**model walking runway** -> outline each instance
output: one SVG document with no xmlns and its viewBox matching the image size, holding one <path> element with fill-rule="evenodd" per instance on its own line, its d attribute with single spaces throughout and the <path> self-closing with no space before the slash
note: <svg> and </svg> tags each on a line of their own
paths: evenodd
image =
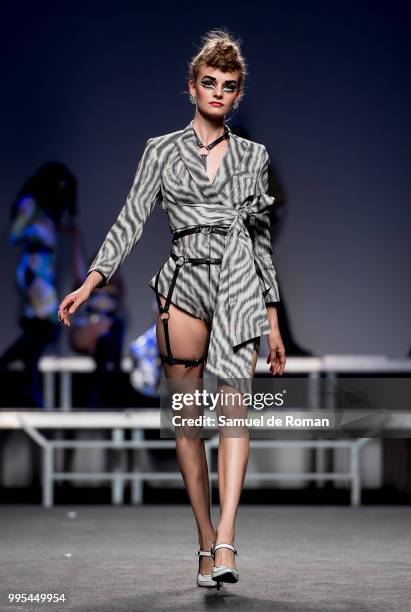
<svg viewBox="0 0 411 612">
<path fill-rule="evenodd" d="M 215 376 L 223 392 L 232 395 L 232 390 L 249 391 L 255 370 L 261 335 L 266 335 L 268 348 L 267 363 L 272 375 L 282 375 L 285 367 L 285 352 L 279 328 L 275 304 L 280 300 L 272 256 L 269 212 L 275 200 L 267 194 L 269 161 L 266 146 L 234 135 L 226 120 L 243 97 L 246 66 L 239 44 L 225 31 L 213 30 L 204 37 L 203 45 L 190 63 L 188 85 L 190 99 L 196 108 L 193 120 L 182 129 L 148 139 L 126 202 L 108 233 L 89 269 L 83 285 L 64 299 L 59 308 L 60 319 L 68 326 L 70 317 L 95 289 L 105 285 L 139 241 L 146 221 L 158 200 L 167 214 L 172 235 L 170 255 L 150 281 L 149 286 L 155 291 L 158 307 L 156 326 L 158 346 L 166 378 L 175 381 L 202 380 L 205 370 Z M 236 566 L 235 521 L 249 456 L 248 427 L 228 429 L 221 426 L 218 460 L 220 511 L 218 526 L 214 527 L 210 514 L 209 476 L 203 436 L 193 429 L 175 437 L 177 459 L 197 523 L 199 547 L 197 586 L 210 587 L 239 582 L 239 572 Z M 242 401 L 236 411 L 244 417 L 247 410 Z"/>
</svg>

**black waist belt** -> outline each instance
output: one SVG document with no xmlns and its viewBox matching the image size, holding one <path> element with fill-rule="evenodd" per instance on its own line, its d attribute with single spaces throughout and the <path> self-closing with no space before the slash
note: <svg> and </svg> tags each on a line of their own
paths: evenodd
<svg viewBox="0 0 411 612">
<path fill-rule="evenodd" d="M 197 233 L 209 234 L 210 233 L 216 233 L 222 235 L 226 235 L 228 231 L 228 228 L 212 225 L 199 225 L 194 227 L 176 231 L 173 234 L 172 242 L 186 235 Z M 175 253 L 171 252 L 171 257 L 176 260 L 178 267 L 185 263 L 200 264 L 206 263 L 207 264 L 218 264 L 222 262 L 222 258 L 213 258 L 209 257 L 197 258 L 192 258 L 184 256 L 177 256 Z"/>
<path fill-rule="evenodd" d="M 179 256 L 172 252 L 170 254 L 172 258 L 176 261 L 177 266 L 181 266 L 186 263 L 199 264 L 207 263 L 208 264 L 218 264 L 222 262 L 222 258 L 213 258 L 209 257 L 197 258 L 192 258 L 184 256 Z"/>
<path fill-rule="evenodd" d="M 204 233 L 202 234 L 216 233 L 222 235 L 226 235 L 228 230 L 229 229 L 221 226 L 209 225 L 199 225 L 194 227 L 175 231 L 173 234 L 172 242 L 179 238 L 186 235 L 196 233 Z"/>
</svg>

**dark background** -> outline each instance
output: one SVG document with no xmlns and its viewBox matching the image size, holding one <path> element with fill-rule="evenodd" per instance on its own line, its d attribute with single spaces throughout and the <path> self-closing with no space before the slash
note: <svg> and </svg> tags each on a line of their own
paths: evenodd
<svg viewBox="0 0 411 612">
<path fill-rule="evenodd" d="M 286 196 L 285 216 L 274 247 L 282 297 L 286 299 L 297 341 L 318 353 L 384 354 L 405 357 L 410 343 L 410 285 L 409 280 L 411 209 L 410 140 L 410 2 L 319 1 L 237 2 L 69 2 L 3 3 L 1 25 L 1 234 L 0 276 L 2 285 L 2 315 L 0 323 L 0 349 L 16 337 L 18 300 L 14 277 L 18 251 L 8 244 L 10 204 L 25 178 L 47 159 L 57 158 L 68 164 L 79 180 L 80 223 L 89 257 L 100 245 L 124 203 L 147 138 L 184 128 L 195 112 L 186 95 L 187 63 L 196 51 L 201 36 L 213 27 L 225 27 L 242 40 L 249 71 L 245 96 L 230 124 L 246 125 L 252 139 L 265 144 Z M 158 205 L 147 223 L 140 243 L 121 268 L 127 284 L 127 307 L 131 318 L 126 340 L 131 341 L 153 321 L 152 290 L 146 285 L 170 250 L 170 238 L 166 215 Z M 66 237 L 60 249 L 61 298 L 72 288 L 71 266 Z"/>
</svg>

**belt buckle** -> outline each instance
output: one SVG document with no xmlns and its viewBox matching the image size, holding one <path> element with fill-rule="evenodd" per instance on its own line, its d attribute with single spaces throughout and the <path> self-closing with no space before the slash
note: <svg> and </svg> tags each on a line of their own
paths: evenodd
<svg viewBox="0 0 411 612">
<path fill-rule="evenodd" d="M 201 229 L 201 231 L 203 234 L 207 234 L 211 233 L 212 229 L 212 226 L 203 226 Z"/>
</svg>

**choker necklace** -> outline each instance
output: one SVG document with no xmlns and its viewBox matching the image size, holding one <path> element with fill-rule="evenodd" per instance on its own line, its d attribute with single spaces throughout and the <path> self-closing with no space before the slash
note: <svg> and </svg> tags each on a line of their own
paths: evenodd
<svg viewBox="0 0 411 612">
<path fill-rule="evenodd" d="M 199 138 L 194 128 L 192 128 L 196 139 L 196 143 L 200 150 L 203 149 L 203 151 L 199 153 L 201 157 L 204 158 L 208 155 L 210 150 L 222 141 L 229 138 L 229 134 L 227 126 L 224 123 L 224 131 L 223 135 L 219 137 L 209 144 L 208 145 L 204 145 Z"/>
</svg>

